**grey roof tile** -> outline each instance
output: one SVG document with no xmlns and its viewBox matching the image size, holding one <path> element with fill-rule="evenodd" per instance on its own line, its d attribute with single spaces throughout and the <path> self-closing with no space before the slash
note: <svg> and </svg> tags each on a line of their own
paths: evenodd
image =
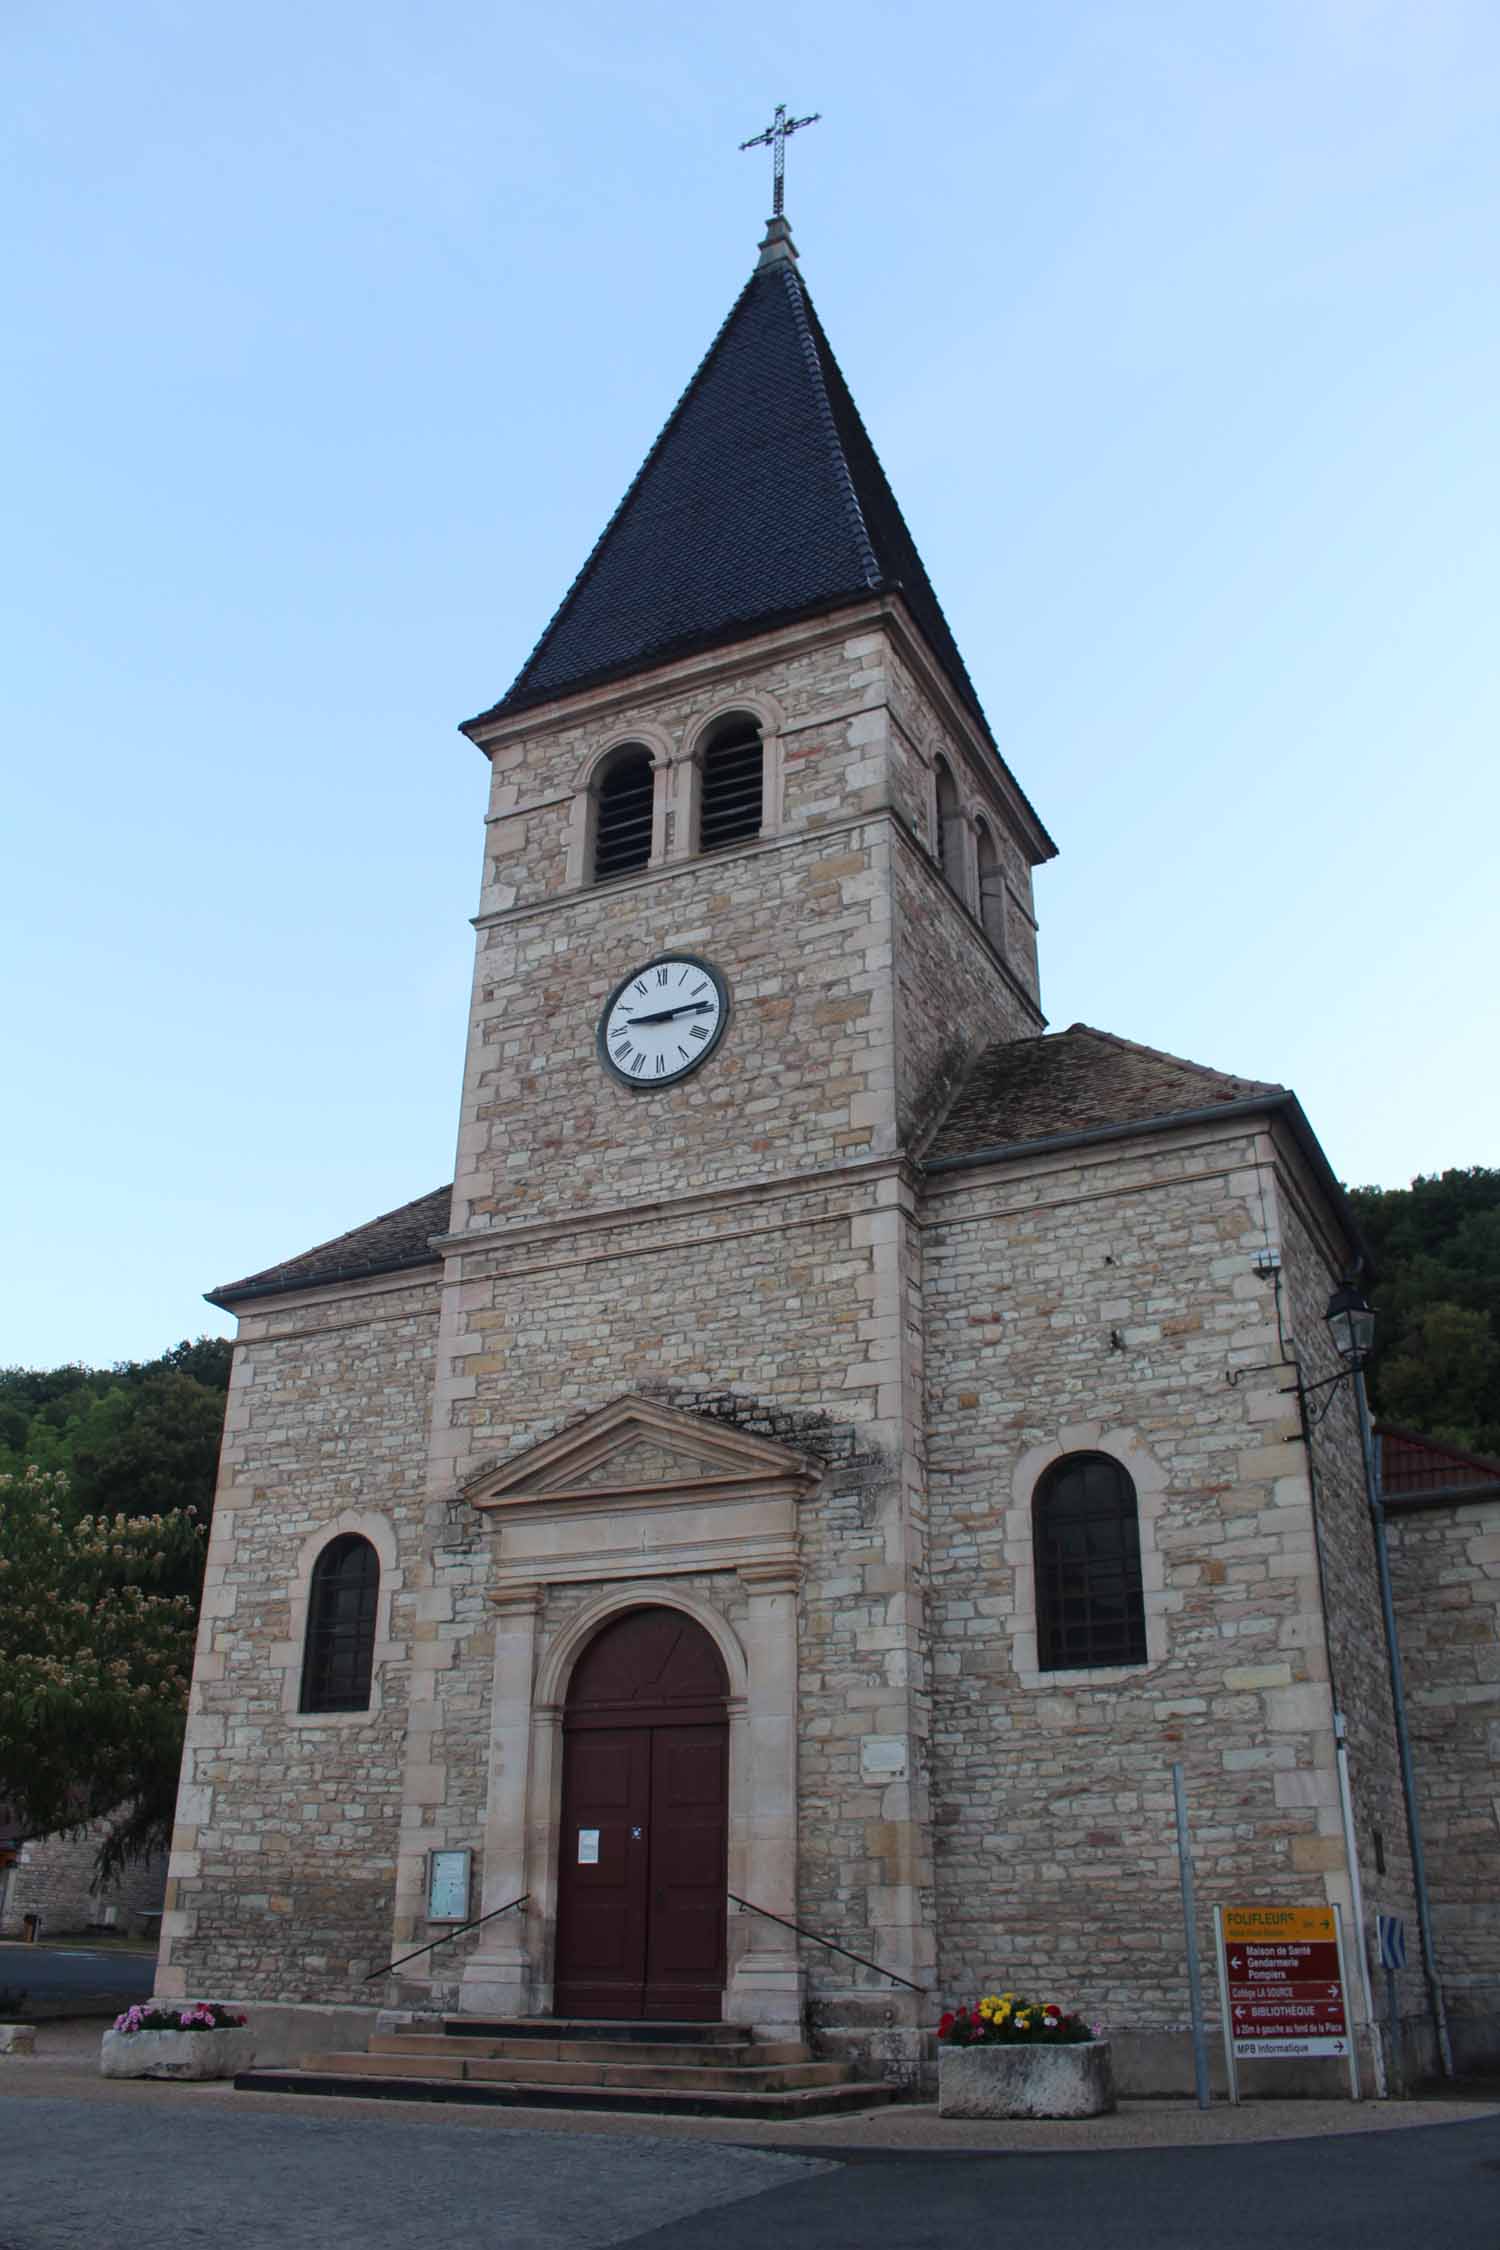
<svg viewBox="0 0 1500 2250">
<path fill-rule="evenodd" d="M 208 1301 L 229 1310 L 241 1300 L 439 1262 L 430 1245 L 430 1238 L 447 1232 L 453 1191 L 451 1183 L 293 1258 L 206 1293 Z"/>
<path fill-rule="evenodd" d="M 1140 1124 L 1225 1103 L 1285 1093 L 1278 1085 L 1222 1073 L 1080 1023 L 1063 1031 L 983 1049 L 963 1077 L 925 1151 L 924 1162 L 954 1161 L 989 1150 L 1063 1135 Z"/>
</svg>

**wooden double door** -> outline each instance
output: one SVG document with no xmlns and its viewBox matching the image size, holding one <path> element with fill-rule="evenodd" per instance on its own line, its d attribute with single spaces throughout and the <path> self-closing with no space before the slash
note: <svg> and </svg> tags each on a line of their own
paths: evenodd
<svg viewBox="0 0 1500 2250">
<path fill-rule="evenodd" d="M 642 1608 L 604 1626 L 576 1666 L 564 1716 L 564 1772 L 554 2009 L 559 2016 L 701 2021 L 720 2017 L 725 1971 L 728 1743 L 725 1674 L 713 1641 L 693 1620 L 669 1608 Z"/>
</svg>

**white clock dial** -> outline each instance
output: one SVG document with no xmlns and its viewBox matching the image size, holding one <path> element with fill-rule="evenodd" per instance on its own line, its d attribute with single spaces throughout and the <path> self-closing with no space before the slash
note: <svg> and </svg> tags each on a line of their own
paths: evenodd
<svg viewBox="0 0 1500 2250">
<path fill-rule="evenodd" d="M 717 1046 L 729 1018 L 729 994 L 723 975 L 709 963 L 691 955 L 667 953 L 630 972 L 609 996 L 599 1022 L 596 1045 L 601 1059 L 610 1072 L 634 1090 L 649 1090 L 676 1082 L 698 1067 Z"/>
</svg>

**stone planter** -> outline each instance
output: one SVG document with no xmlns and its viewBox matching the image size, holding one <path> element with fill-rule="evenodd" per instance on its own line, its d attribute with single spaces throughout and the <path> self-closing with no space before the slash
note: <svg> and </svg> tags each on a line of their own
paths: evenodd
<svg viewBox="0 0 1500 2250">
<path fill-rule="evenodd" d="M 250 2067 L 254 2059 L 254 2034 L 249 2026 L 208 2031 L 148 2030 L 128 2034 L 112 2030 L 103 2033 L 99 2071 L 105 2078 L 138 2078 L 202 2080 L 229 2078 Z"/>
<path fill-rule="evenodd" d="M 963 2047 L 942 2045 L 939 2050 L 939 2114 L 945 2117 L 976 2119 L 1032 2118 L 1041 2119 L 1087 2118 L 1115 2110 L 1109 2041 L 1092 2040 L 1052 2046 L 998 2045 Z"/>
</svg>

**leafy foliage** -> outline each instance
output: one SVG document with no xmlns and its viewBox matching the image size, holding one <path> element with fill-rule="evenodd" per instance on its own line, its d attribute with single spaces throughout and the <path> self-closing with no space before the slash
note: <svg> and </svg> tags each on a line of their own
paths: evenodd
<svg viewBox="0 0 1500 2250">
<path fill-rule="evenodd" d="M 1369 1385 L 1376 1412 L 1387 1420 L 1484 1454 L 1500 1455 L 1500 1170 L 1476 1167 L 1419 1177 L 1406 1189 L 1360 1188 L 1350 1196 L 1373 1252 L 1379 1280 L 1370 1294 L 1379 1314 Z"/>
<path fill-rule="evenodd" d="M 105 1821 L 101 1876 L 166 1840 L 172 1821 L 199 1598 L 227 1386 L 230 1346 L 206 1337 L 147 1363 L 123 1363 L 112 1369 L 0 1370 L 0 1794 L 23 1832 L 35 1836 Z"/>
</svg>

